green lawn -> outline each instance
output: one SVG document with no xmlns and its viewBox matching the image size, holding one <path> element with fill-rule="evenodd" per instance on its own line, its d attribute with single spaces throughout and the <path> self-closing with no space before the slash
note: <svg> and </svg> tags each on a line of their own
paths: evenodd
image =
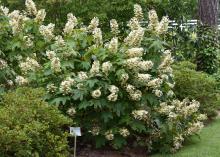
<svg viewBox="0 0 220 157">
<path fill-rule="evenodd" d="M 173 155 L 154 155 L 150 157 L 220 157 L 220 119 L 217 119 L 216 121 L 210 124 L 201 131 L 200 138 L 202 139 L 199 139 L 195 137 L 193 138 L 193 142 L 190 142 L 192 143 L 186 145 L 185 147 L 175 154 Z"/>
</svg>

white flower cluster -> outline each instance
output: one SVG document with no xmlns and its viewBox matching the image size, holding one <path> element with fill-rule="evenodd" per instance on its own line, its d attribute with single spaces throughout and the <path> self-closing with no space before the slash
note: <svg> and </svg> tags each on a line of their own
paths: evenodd
<svg viewBox="0 0 220 157">
<path fill-rule="evenodd" d="M 65 25 L 64 30 L 63 28 L 63 33 L 66 35 L 71 35 L 73 31 L 73 29 L 77 26 L 78 22 L 77 18 L 71 13 L 70 12 L 67 16 L 67 20 L 68 19 L 66 24 Z"/>
<path fill-rule="evenodd" d="M 113 135 L 112 130 L 110 130 L 105 133 L 105 138 L 110 141 L 112 141 L 114 138 L 114 133 Z"/>
<path fill-rule="evenodd" d="M 88 80 L 88 76 L 86 72 L 81 71 L 79 72 L 78 73 L 78 78 L 82 81 L 86 80 L 87 78 Z"/>
<path fill-rule="evenodd" d="M 128 24 L 128 26 L 133 32 L 133 30 L 137 30 L 141 28 L 140 24 L 137 18 L 136 17 L 132 17 L 134 18 L 131 18 Z"/>
<path fill-rule="evenodd" d="M 118 39 L 119 38 L 116 37 L 112 38 L 110 42 L 107 46 L 108 50 L 109 48 L 110 53 L 114 54 L 117 53 L 118 49 Z"/>
<path fill-rule="evenodd" d="M 126 128 L 121 128 L 119 131 L 120 135 L 124 137 L 128 137 L 130 134 L 129 130 Z"/>
<path fill-rule="evenodd" d="M 143 13 L 142 8 L 139 4 L 135 4 L 134 7 L 134 14 L 136 18 L 140 21 L 142 21 L 144 17 L 143 18 Z"/>
<path fill-rule="evenodd" d="M 98 75 L 100 71 L 100 62 L 97 60 L 95 60 L 92 65 L 92 66 L 90 70 L 90 74 L 93 76 Z"/>
<path fill-rule="evenodd" d="M 155 10 L 150 10 L 152 11 L 149 11 L 148 15 L 149 19 L 149 23 L 148 28 L 153 32 L 159 35 L 164 34 L 167 32 L 169 23 L 169 20 L 167 16 L 164 16 L 160 22 L 159 22 L 157 14 Z"/>
<path fill-rule="evenodd" d="M 87 30 L 92 31 L 99 26 L 99 19 L 96 17 L 94 17 L 91 21 L 89 27 L 88 25 Z"/>
<path fill-rule="evenodd" d="M 56 72 L 54 73 L 61 72 L 61 66 L 60 59 L 57 57 L 53 57 L 51 60 L 51 67 L 52 71 Z"/>
<path fill-rule="evenodd" d="M 143 56 L 144 49 L 142 48 L 130 48 L 132 49 L 128 49 L 126 52 L 126 55 L 128 58 L 141 57 Z"/>
<path fill-rule="evenodd" d="M 173 152 L 174 152 L 182 147 L 182 144 L 184 141 L 183 135 L 179 134 L 181 135 L 179 135 L 175 137 L 174 136 L 174 140 L 173 144 L 174 142 L 173 147 L 174 145 Z"/>
<path fill-rule="evenodd" d="M 111 70 L 113 66 L 111 62 L 109 61 L 105 62 L 102 64 L 102 71 L 107 77 L 108 75 Z"/>
<path fill-rule="evenodd" d="M 65 46 L 65 42 L 62 36 L 60 35 L 59 35 L 55 37 L 55 43 L 61 47 Z"/>
<path fill-rule="evenodd" d="M 133 85 L 127 84 L 125 87 L 125 88 L 128 93 L 131 100 L 136 101 L 140 101 L 142 96 L 142 92 L 141 91 L 136 89 Z"/>
<path fill-rule="evenodd" d="M 146 83 L 148 83 L 151 79 L 152 76 L 149 74 L 144 74 L 138 73 L 136 77 L 137 81 L 145 84 Z"/>
<path fill-rule="evenodd" d="M 19 67 L 20 67 L 22 72 L 27 73 L 29 71 L 36 71 L 39 67 L 40 69 L 40 66 L 38 62 L 34 59 L 27 57 L 26 61 L 21 63 L 20 63 Z"/>
<path fill-rule="evenodd" d="M 147 120 L 149 119 L 149 115 L 148 111 L 144 110 L 134 110 L 132 113 L 133 117 L 138 120 L 148 121 Z"/>
<path fill-rule="evenodd" d="M 116 20 L 115 19 L 111 19 L 113 20 L 110 20 L 110 26 L 112 34 L 116 36 L 119 32 L 120 33 L 118 24 Z"/>
<path fill-rule="evenodd" d="M 96 136 L 100 134 L 100 127 L 96 126 L 92 127 L 92 130 L 88 131 L 94 136 Z"/>
<path fill-rule="evenodd" d="M 5 16 L 8 16 L 9 12 L 9 9 L 7 7 L 1 6 L 0 5 L 0 9 Z"/>
<path fill-rule="evenodd" d="M 160 87 L 163 82 L 163 80 L 159 78 L 156 78 L 148 82 L 147 86 L 150 88 L 155 89 Z"/>
<path fill-rule="evenodd" d="M 24 36 L 23 39 L 24 40 L 27 47 L 32 47 L 34 43 L 33 44 L 32 38 L 35 38 L 32 36 Z"/>
<path fill-rule="evenodd" d="M 64 94 L 62 95 L 66 95 L 70 93 L 72 89 L 71 87 L 74 85 L 75 81 L 75 80 L 69 77 L 65 80 L 63 82 L 62 80 L 60 87 L 60 91 Z"/>
<path fill-rule="evenodd" d="M 72 117 L 76 114 L 76 109 L 73 107 L 72 107 L 67 110 L 67 114 Z"/>
<path fill-rule="evenodd" d="M 161 63 L 158 68 L 161 73 L 167 73 L 172 74 L 172 70 L 173 71 L 171 67 L 171 65 L 174 61 L 173 57 L 172 56 L 170 51 L 168 50 L 167 49 L 164 53 L 164 58 L 162 62 Z"/>
<path fill-rule="evenodd" d="M 26 8 L 28 13 L 30 14 L 28 15 L 37 15 L 37 9 L 35 3 L 31 0 L 26 0 L 25 3 Z"/>
<path fill-rule="evenodd" d="M 42 25 L 40 26 L 39 31 L 44 38 L 44 39 L 49 41 L 53 39 L 54 37 L 53 31 L 54 31 L 55 24 L 49 23 L 51 24 L 46 25 L 48 26 Z"/>
<path fill-rule="evenodd" d="M 57 87 L 52 83 L 53 84 L 48 84 L 47 87 L 47 92 L 50 93 L 55 93 L 57 89 Z"/>
<path fill-rule="evenodd" d="M 0 60 L 0 70 L 2 70 L 8 67 L 7 62 L 5 60 L 1 59 Z"/>
<path fill-rule="evenodd" d="M 124 74 L 121 74 L 120 78 L 121 84 L 125 84 L 128 80 L 129 79 L 129 75 L 126 73 L 122 73 Z"/>
<path fill-rule="evenodd" d="M 163 96 L 163 92 L 160 90 L 157 89 L 153 90 L 153 93 L 158 97 L 162 97 Z"/>
<path fill-rule="evenodd" d="M 34 21 L 41 24 L 44 20 L 46 16 L 46 12 L 45 9 L 42 9 L 38 11 L 34 20 L 36 20 Z"/>
<path fill-rule="evenodd" d="M 46 54 L 47 58 L 51 60 L 52 59 L 56 57 L 56 53 L 53 51 L 46 51 Z"/>
<path fill-rule="evenodd" d="M 15 80 L 16 83 L 20 86 L 28 84 L 29 81 L 27 81 L 29 80 L 21 76 L 17 76 Z"/>
<path fill-rule="evenodd" d="M 23 28 L 24 24 L 24 18 L 25 18 L 21 13 L 20 15 L 20 11 L 16 10 L 15 10 L 8 15 L 9 19 L 9 23 L 12 29 L 13 36 L 14 35 L 15 35 L 21 32 Z"/>
<path fill-rule="evenodd" d="M 95 28 L 92 33 L 93 33 L 93 38 L 96 46 L 101 46 L 103 43 L 102 36 L 102 32 L 100 28 Z"/>
<path fill-rule="evenodd" d="M 114 85 L 112 85 L 109 87 L 109 91 L 112 93 L 106 98 L 110 101 L 114 101 L 113 102 L 117 101 L 118 97 L 119 88 Z"/>
<path fill-rule="evenodd" d="M 201 130 L 204 126 L 203 122 L 198 122 L 200 121 L 192 123 L 191 122 L 189 129 L 188 127 L 187 133 L 188 135 L 192 135 L 201 131 Z"/>
<path fill-rule="evenodd" d="M 95 89 L 97 90 L 92 91 L 91 96 L 96 99 L 98 99 L 101 95 L 102 94 L 100 89 Z"/>
<path fill-rule="evenodd" d="M 129 34 L 124 40 L 125 44 L 131 47 L 139 47 L 143 39 L 145 31 L 144 30 L 141 26 L 140 28 L 136 30 L 132 30 Z"/>
</svg>

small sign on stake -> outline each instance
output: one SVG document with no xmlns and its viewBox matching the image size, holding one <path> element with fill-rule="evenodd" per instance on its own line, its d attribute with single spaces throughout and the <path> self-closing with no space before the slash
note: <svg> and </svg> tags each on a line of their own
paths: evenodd
<svg viewBox="0 0 220 157">
<path fill-rule="evenodd" d="M 81 131 L 80 127 L 70 127 L 70 134 L 73 135 L 75 140 L 74 141 L 74 157 L 76 157 L 76 147 L 77 141 L 76 143 L 77 139 L 77 136 L 81 136 Z"/>
</svg>

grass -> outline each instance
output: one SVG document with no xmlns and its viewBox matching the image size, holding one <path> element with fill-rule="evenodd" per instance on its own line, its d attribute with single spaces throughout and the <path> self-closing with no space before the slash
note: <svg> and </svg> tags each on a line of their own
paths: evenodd
<svg viewBox="0 0 220 157">
<path fill-rule="evenodd" d="M 218 119 L 206 127 L 205 127 L 200 134 L 200 139 L 197 137 L 193 137 L 193 139 L 191 143 L 184 146 L 185 147 L 175 154 L 171 155 L 170 154 L 164 155 L 156 154 L 158 155 L 153 155 L 150 157 L 220 157 L 220 119 Z"/>
</svg>

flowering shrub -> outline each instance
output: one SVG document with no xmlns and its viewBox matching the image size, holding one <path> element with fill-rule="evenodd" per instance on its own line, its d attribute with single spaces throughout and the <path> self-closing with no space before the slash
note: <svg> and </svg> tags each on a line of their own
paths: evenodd
<svg viewBox="0 0 220 157">
<path fill-rule="evenodd" d="M 13 60 L 3 57 L 5 61 L 13 65 L 17 76 L 14 82 L 20 86 L 28 85 L 45 87 L 49 93 L 46 96 L 49 103 L 59 105 L 59 109 L 73 118 L 75 125 L 82 127 L 85 139 L 96 143 L 97 148 L 108 144 L 117 149 L 125 145 L 130 144 L 145 146 L 150 150 L 174 151 L 180 148 L 185 138 L 191 135 L 198 133 L 203 126 L 202 120 L 207 116 L 198 113 L 199 103 L 196 101 L 189 102 L 186 98 L 184 101 L 174 100 L 174 93 L 172 89 L 174 85 L 171 65 L 173 61 L 173 59 L 170 51 L 164 48 L 164 41 L 161 40 L 160 36 L 166 33 L 168 25 L 168 18 L 164 16 L 160 22 L 154 9 L 149 12 L 149 25 L 146 29 L 140 24 L 143 19 L 142 9 L 139 5 L 135 5 L 135 16 L 128 23 L 130 30 L 129 34 L 123 39 L 116 36 L 120 30 L 116 20 L 111 20 L 110 24 L 112 31 L 112 39 L 103 39 L 98 17 L 93 18 L 89 26 L 81 26 L 76 17 L 71 13 L 67 15 L 68 20 L 61 35 L 54 34 L 55 24 L 43 25 L 43 20 L 45 16 L 45 10 L 37 10 L 34 4 L 31 0 L 26 1 L 27 12 L 23 13 L 18 11 L 8 12 L 6 8 L 2 7 L 2 14 L 4 18 L 4 23 L 3 27 L 8 29 L 2 32 L 8 39 L 4 45 L 11 45 L 1 47 L 6 57 L 14 54 L 19 57 L 12 56 Z M 13 48 L 15 41 L 20 42 Z M 13 44 L 8 44 L 14 40 Z"/>
</svg>

